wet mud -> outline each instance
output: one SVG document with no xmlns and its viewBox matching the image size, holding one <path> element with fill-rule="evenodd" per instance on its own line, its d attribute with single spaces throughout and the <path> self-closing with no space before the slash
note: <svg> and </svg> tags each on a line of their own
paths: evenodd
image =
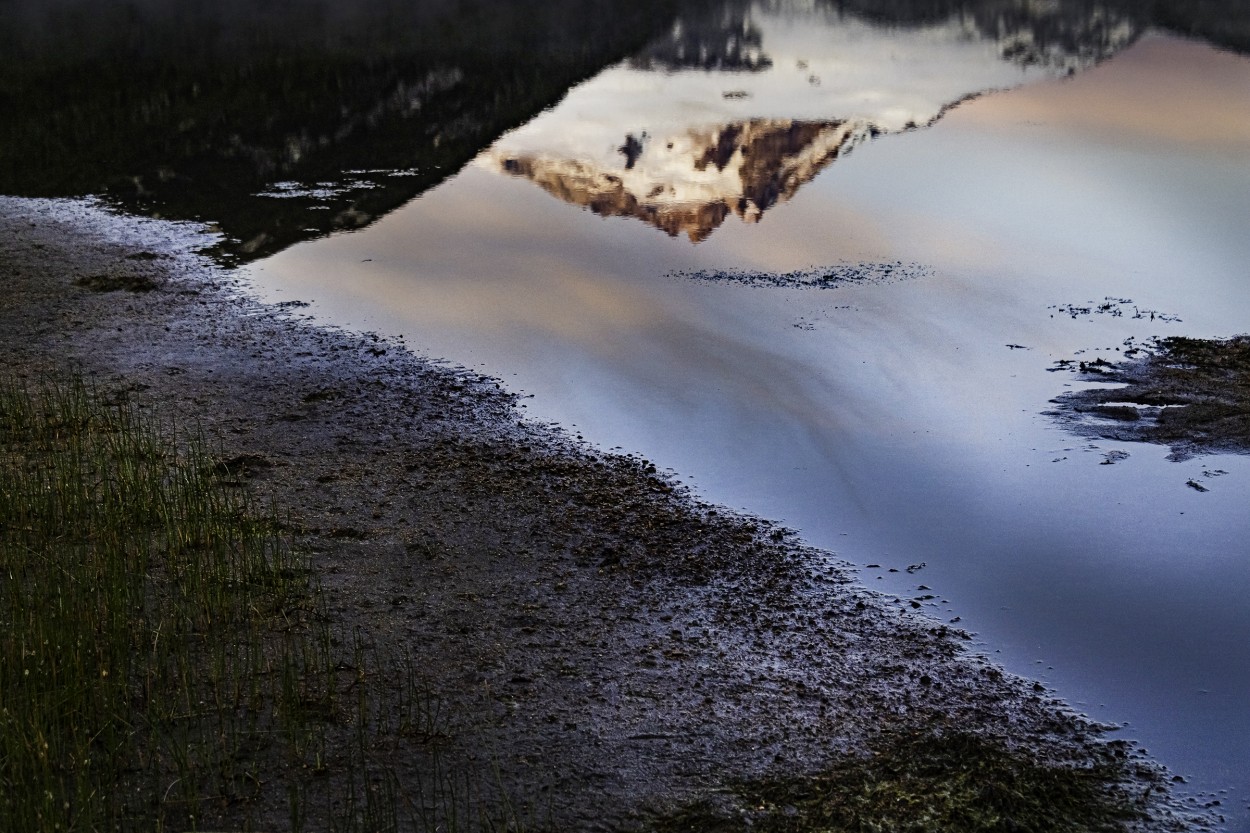
<svg viewBox="0 0 1250 833">
<path fill-rule="evenodd" d="M 1173 792 L 1168 774 L 1132 745 L 1073 711 L 1038 683 L 1014 677 L 966 650 L 969 635 L 862 587 L 836 556 L 806 547 L 789 530 L 698 501 L 650 461 L 591 448 L 556 428 L 523 422 L 511 394 L 493 379 L 415 356 L 400 343 L 309 324 L 297 304 L 263 306 L 234 277 L 195 252 L 216 242 L 202 227 L 122 218 L 81 203 L 0 199 L 0 344 L 12 377 L 82 371 L 107 396 L 151 403 L 175 421 L 199 425 L 220 444 L 218 472 L 280 507 L 298 546 L 310 554 L 335 622 L 375 656 L 412 656 L 414 680 L 439 716 L 431 731 L 393 736 L 373 751 L 403 801 L 450 771 L 486 803 L 507 801 L 534 829 L 613 830 L 642 828 L 694 806 L 717 826 L 742 827 L 755 785 L 818 779 L 902 738 L 974 743 L 1045 768 L 1098 769 L 1097 794 L 1118 794 L 1133 812 L 1127 830 L 1203 829 L 1219 822 Z M 281 795 L 250 808 L 262 830 L 287 824 Z M 328 723 L 330 748 L 353 727 Z M 333 783 L 311 781 L 314 794 L 332 794 Z M 91 287 L 93 275 L 111 275 L 108 287 Z"/>
<path fill-rule="evenodd" d="M 1049 413 L 1071 431 L 1088 437 L 1169 445 L 1170 459 L 1178 461 L 1209 453 L 1250 453 L 1250 336 L 1242 335 L 1227 339 L 1199 339 L 1177 336 L 1127 344 L 1124 361 L 1110 362 L 1100 357 L 1091 361 L 1061 360 L 1056 369 L 1071 371 L 1084 381 L 1116 383 L 1116 387 L 1099 387 L 1067 393 L 1051 401 L 1058 407 Z M 1205 488 L 1191 480 L 1192 487 L 1205 492 Z"/>
</svg>

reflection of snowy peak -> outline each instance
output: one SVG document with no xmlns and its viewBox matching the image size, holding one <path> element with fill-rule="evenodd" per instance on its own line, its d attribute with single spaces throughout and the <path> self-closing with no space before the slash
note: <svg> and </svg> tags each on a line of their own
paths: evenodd
<svg viewBox="0 0 1250 833">
<path fill-rule="evenodd" d="M 991 14 L 958 13 L 939 21 L 891 28 L 842 13 L 819 0 L 729 0 L 706 21 L 681 21 L 667 39 L 571 91 L 560 106 L 502 137 L 480 157 L 480 165 L 531 179 L 553 195 L 605 215 L 636 216 L 674 235 L 682 231 L 696 242 L 704 239 L 732 213 L 753 222 L 865 136 L 931 124 L 953 104 L 979 93 L 1072 73 L 1130 43 L 1137 31 L 1119 18 L 1094 11 L 1058 24 L 1050 3 L 1006 3 Z"/>
<path fill-rule="evenodd" d="M 803 183 L 869 133 L 868 125 L 845 122 L 811 122 L 759 119 L 712 129 L 693 129 L 673 136 L 626 136 L 619 150 L 620 164 L 606 169 L 584 161 L 489 153 L 491 160 L 505 172 L 530 179 L 554 196 L 606 216 L 634 216 L 675 236 L 684 232 L 693 243 L 703 240 L 731 214 L 754 223 L 767 208 L 791 197 Z"/>
</svg>

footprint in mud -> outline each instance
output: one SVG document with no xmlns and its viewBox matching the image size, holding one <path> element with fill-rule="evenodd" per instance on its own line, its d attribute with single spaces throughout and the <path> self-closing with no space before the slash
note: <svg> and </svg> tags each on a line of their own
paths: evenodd
<svg viewBox="0 0 1250 833">
<path fill-rule="evenodd" d="M 94 292 L 104 293 L 120 291 L 125 291 L 133 293 L 146 293 L 161 288 L 162 282 L 149 276 L 119 272 L 111 274 L 99 274 L 82 277 L 74 281 L 75 285 L 85 288 Z"/>
</svg>

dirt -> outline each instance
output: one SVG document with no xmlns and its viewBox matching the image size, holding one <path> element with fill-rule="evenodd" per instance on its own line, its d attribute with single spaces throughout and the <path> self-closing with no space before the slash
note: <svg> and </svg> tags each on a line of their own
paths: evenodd
<svg viewBox="0 0 1250 833">
<path fill-rule="evenodd" d="M 1131 345 L 1125 361 L 1113 363 L 1100 359 L 1090 362 L 1066 361 L 1059 363 L 1085 381 L 1117 383 L 1117 387 L 1101 387 L 1069 392 L 1052 401 L 1059 407 L 1050 413 L 1067 427 L 1084 436 L 1167 445 L 1172 449 L 1168 459 L 1180 461 L 1208 453 L 1250 453 L 1250 334 L 1226 339 L 1198 339 L 1179 336 L 1155 339 L 1140 345 Z"/>
<path fill-rule="evenodd" d="M 220 445 L 221 471 L 280 508 L 300 547 L 311 553 L 334 620 L 377 656 L 410 656 L 420 687 L 439 714 L 435 730 L 377 747 L 402 796 L 446 772 L 460 773 L 493 802 L 505 795 L 534 826 L 562 830 L 628 830 L 692 801 L 734 802 L 725 785 L 759 777 L 816 773 L 888 734 L 970 732 L 1039 760 L 1083 765 L 1113 754 L 1130 763 L 1121 774 L 1149 814 L 1140 829 L 1185 829 L 1193 807 L 1169 796 L 1166 773 L 1133 747 L 1076 714 L 1039 684 L 1013 677 L 964 648 L 970 635 L 866 590 L 836 556 L 808 548 L 786 529 L 697 501 L 648 460 L 596 450 L 554 427 L 525 423 L 512 396 L 494 379 L 419 357 L 375 335 L 312 326 L 296 305 L 264 306 L 249 297 L 241 280 L 195 252 L 216 242 L 205 227 L 115 216 L 88 203 L 0 199 L 0 273 L 6 282 L 0 329 L 7 374 L 31 378 L 78 369 L 110 397 L 134 397 L 184 425 L 201 425 Z M 284 828 L 285 808 L 260 819 Z"/>
</svg>

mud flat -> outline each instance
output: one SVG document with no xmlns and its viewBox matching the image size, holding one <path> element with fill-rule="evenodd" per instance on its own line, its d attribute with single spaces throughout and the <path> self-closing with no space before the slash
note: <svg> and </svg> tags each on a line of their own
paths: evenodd
<svg viewBox="0 0 1250 833">
<path fill-rule="evenodd" d="M 1092 362 L 1067 361 L 1059 363 L 1078 373 L 1083 380 L 1119 383 L 1116 387 L 1087 389 L 1068 393 L 1052 401 L 1059 407 L 1052 413 L 1071 429 L 1082 435 L 1171 446 L 1170 459 L 1178 461 L 1209 453 L 1250 453 L 1250 334 L 1226 339 L 1203 339 L 1176 337 L 1155 339 L 1126 351 L 1127 360 L 1115 363 L 1099 360 Z"/>
<path fill-rule="evenodd" d="M 386 776 L 368 787 L 409 815 L 428 819 L 463 805 L 505 814 L 532 829 L 803 829 L 867 818 L 929 830 L 1207 830 L 1219 821 L 1173 790 L 1170 775 L 1129 743 L 1073 712 L 1039 684 L 1016 678 L 966 651 L 966 633 L 895 605 L 860 586 L 836 556 L 807 548 L 788 530 L 700 502 L 646 459 L 596 450 L 554 427 L 523 421 L 514 398 L 494 380 L 413 355 L 400 344 L 310 324 L 297 303 L 268 307 L 253 301 L 235 277 L 196 253 L 216 240 L 206 228 L 113 216 L 88 203 L 0 199 L 0 271 L 6 283 L 0 330 L 7 374 L 20 379 L 82 372 L 107 396 L 150 403 L 175 422 L 201 425 L 220 445 L 221 460 L 240 486 L 280 508 L 299 548 L 308 552 L 345 650 L 408 659 L 394 698 L 415 686 L 427 707 L 422 731 L 378 731 L 366 769 Z M 360 727 L 327 714 L 325 767 L 307 773 L 310 830 L 335 814 L 348 767 L 334 755 Z M 260 779 L 248 796 L 219 804 L 201 825 L 285 826 L 289 820 L 279 779 Z"/>
</svg>

